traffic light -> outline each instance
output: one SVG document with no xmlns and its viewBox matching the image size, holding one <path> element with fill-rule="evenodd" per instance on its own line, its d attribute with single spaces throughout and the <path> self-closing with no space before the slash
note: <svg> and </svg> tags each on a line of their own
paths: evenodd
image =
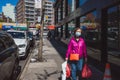
<svg viewBox="0 0 120 80">
<path fill-rule="evenodd" d="M 48 15 L 46 15 L 46 20 L 48 20 Z"/>
</svg>

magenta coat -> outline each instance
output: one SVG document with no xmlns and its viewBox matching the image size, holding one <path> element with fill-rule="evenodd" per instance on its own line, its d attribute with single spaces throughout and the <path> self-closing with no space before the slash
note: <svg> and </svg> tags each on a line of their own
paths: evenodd
<svg viewBox="0 0 120 80">
<path fill-rule="evenodd" d="M 79 41 L 76 41 L 74 37 L 73 36 L 70 40 L 69 45 L 68 43 L 68 48 L 66 54 L 66 58 L 68 58 L 70 54 L 71 53 L 75 53 L 79 54 L 80 58 L 85 57 L 86 58 L 87 57 L 86 46 L 85 42 L 83 38 L 80 38 Z"/>
</svg>

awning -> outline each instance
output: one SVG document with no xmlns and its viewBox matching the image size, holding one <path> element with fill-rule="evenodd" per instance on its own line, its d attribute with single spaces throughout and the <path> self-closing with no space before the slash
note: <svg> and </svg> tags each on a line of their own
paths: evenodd
<svg viewBox="0 0 120 80">
<path fill-rule="evenodd" d="M 23 31 L 27 30 L 27 27 L 13 27 L 13 29 L 18 30 L 23 30 Z"/>
<path fill-rule="evenodd" d="M 53 30 L 55 29 L 55 26 L 54 25 L 50 25 L 49 24 L 48 29 Z"/>
<path fill-rule="evenodd" d="M 4 25 L 3 24 L 2 29 L 5 30 L 13 29 L 13 26 L 11 25 Z"/>
</svg>

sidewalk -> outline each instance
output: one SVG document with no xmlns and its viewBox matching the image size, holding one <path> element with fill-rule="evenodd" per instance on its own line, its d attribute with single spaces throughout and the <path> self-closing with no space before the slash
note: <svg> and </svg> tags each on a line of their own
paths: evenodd
<svg viewBox="0 0 120 80">
<path fill-rule="evenodd" d="M 48 41 L 46 38 L 42 41 L 44 42 L 43 45 L 43 54 L 44 62 L 30 62 L 30 63 L 26 72 L 25 73 L 25 74 L 22 80 L 60 80 L 61 65 L 64 61 L 64 57 L 63 56 L 65 55 L 65 51 L 66 49 L 60 45 L 58 44 L 57 43 L 55 40 L 51 41 L 52 42 Z M 102 80 L 102 76 L 103 76 L 101 72 L 94 67 L 90 65 L 91 69 L 92 69 L 93 75 L 91 79 L 88 80 Z M 33 53 L 33 57 L 32 58 L 38 57 L 37 56 L 37 52 L 35 53 Z"/>
<path fill-rule="evenodd" d="M 44 62 L 30 62 L 28 69 L 25 74 L 23 80 L 58 80 L 59 76 L 60 78 L 61 65 L 64 60 L 60 57 L 58 53 L 54 48 L 50 42 L 46 39 L 44 39 L 43 42 L 44 42 L 43 45 L 43 54 Z M 37 53 L 33 53 L 33 58 L 37 57 Z"/>
</svg>

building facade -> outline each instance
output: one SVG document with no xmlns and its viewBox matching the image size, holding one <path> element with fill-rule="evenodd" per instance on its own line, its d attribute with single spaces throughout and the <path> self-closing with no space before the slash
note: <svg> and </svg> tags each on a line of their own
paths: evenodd
<svg viewBox="0 0 120 80">
<path fill-rule="evenodd" d="M 16 21 L 19 23 L 23 23 L 28 22 L 31 24 L 32 22 L 33 24 L 38 22 L 38 17 L 39 19 L 42 15 L 42 9 L 40 8 L 35 8 L 35 0 L 19 0 L 19 1 L 16 7 L 16 19 L 17 17 Z M 47 27 L 49 25 L 53 25 L 54 23 L 54 15 L 53 2 L 48 0 L 44 0 L 44 9 L 45 9 L 44 13 L 45 19 L 44 17 L 45 21 L 45 27 Z M 38 4 L 41 5 L 43 4 Z"/>
<path fill-rule="evenodd" d="M 46 10 L 44 10 L 45 20 L 45 26 L 47 27 L 49 25 L 54 25 L 54 13 L 53 2 L 49 0 L 45 0 L 44 4 L 45 3 L 44 9 Z"/>
<path fill-rule="evenodd" d="M 35 21 L 35 11 L 34 4 L 35 4 L 34 0 L 19 0 L 19 1 L 16 6 L 16 19 L 17 17 L 16 22 L 21 23 L 27 23 L 25 22 L 34 23 Z"/>
<path fill-rule="evenodd" d="M 120 61 L 119 55 L 120 57 L 120 20 L 119 22 L 120 16 L 120 1 L 118 0 L 56 0 L 55 5 L 54 3 L 55 14 L 56 36 L 60 36 L 59 37 L 64 43 L 68 44 L 69 40 L 72 35 L 72 31 L 73 31 L 75 27 L 79 27 L 83 29 L 83 36 L 85 40 L 88 47 L 93 50 L 95 50 L 91 52 L 93 53 L 91 58 L 95 58 L 93 59 L 98 60 L 98 65 L 102 63 L 104 63 L 108 62 L 113 64 L 119 65 L 115 63 Z M 94 55 L 98 52 L 97 56 Z M 117 56 L 114 58 L 112 57 L 115 56 Z M 113 56 L 111 56 L 112 54 Z M 112 60 L 113 59 L 115 60 Z"/>
<path fill-rule="evenodd" d="M 15 6 L 14 6 L 10 4 L 5 4 L 7 5 L 2 7 L 2 11 L 6 17 L 8 17 L 12 19 L 12 21 L 16 22 L 15 21 Z"/>
<path fill-rule="evenodd" d="M 9 22 L 9 23 L 13 22 L 11 18 L 5 16 L 3 12 L 1 13 L 0 14 L 0 22 Z"/>
</svg>

